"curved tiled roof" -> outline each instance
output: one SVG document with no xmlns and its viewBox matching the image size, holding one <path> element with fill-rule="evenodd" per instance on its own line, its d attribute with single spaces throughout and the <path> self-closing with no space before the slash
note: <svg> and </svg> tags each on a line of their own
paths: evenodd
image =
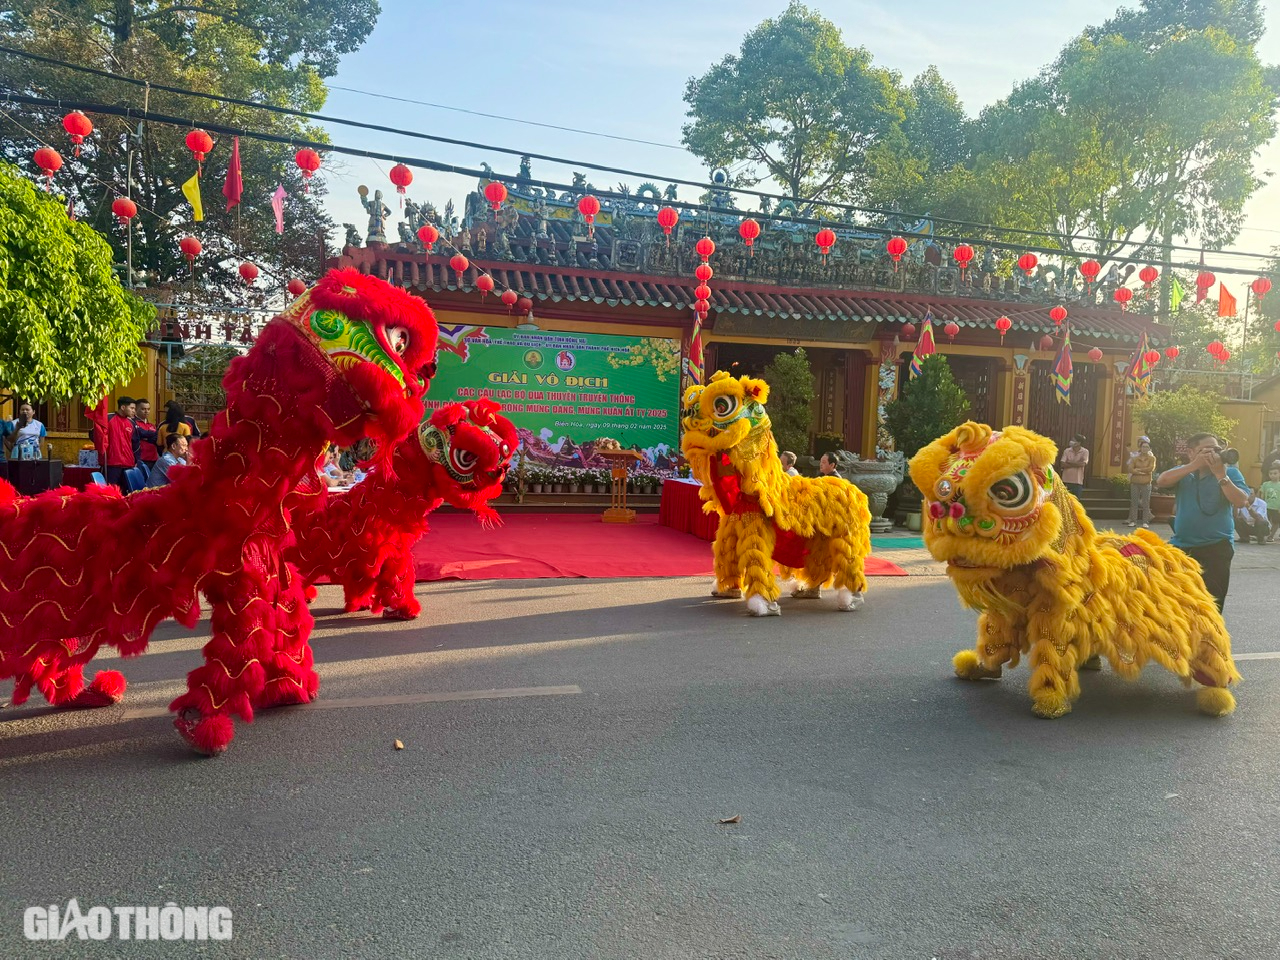
<svg viewBox="0 0 1280 960">
<path fill-rule="evenodd" d="M 472 261 L 460 285 L 445 256 L 425 256 L 388 248 L 347 248 L 341 262 L 406 287 L 427 291 L 471 293 L 479 271 L 490 273 L 499 291 L 509 288 L 542 303 L 589 303 L 612 307 L 638 306 L 683 312 L 692 311 L 697 281 L 580 268 L 532 265 L 500 261 Z M 841 322 L 920 323 L 929 312 L 939 326 L 953 320 L 963 329 L 995 331 L 995 320 L 1007 315 L 1013 323 L 1010 332 L 1044 333 L 1054 329 L 1047 305 L 873 290 L 856 290 L 815 287 L 783 287 L 751 282 L 724 282 L 713 280 L 711 328 L 717 313 Z M 1105 309 L 1072 306 L 1069 317 L 1072 335 L 1135 344 L 1144 331 L 1155 345 L 1169 339 L 1168 331 L 1146 316 Z"/>
</svg>

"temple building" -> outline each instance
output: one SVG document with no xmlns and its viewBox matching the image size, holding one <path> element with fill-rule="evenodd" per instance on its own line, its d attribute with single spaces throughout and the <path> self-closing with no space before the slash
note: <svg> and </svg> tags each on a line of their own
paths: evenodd
<svg viewBox="0 0 1280 960">
<path fill-rule="evenodd" d="M 931 318 L 934 338 L 970 401 L 972 417 L 996 425 L 1023 424 L 1060 442 L 1083 433 L 1093 451 L 1094 476 L 1119 473 L 1134 432 L 1130 411 L 1135 399 L 1123 373 L 1144 337 L 1152 349 L 1168 342 L 1168 332 L 1141 311 L 1143 294 L 1135 295 L 1132 311 L 1102 307 L 1127 277 L 1113 269 L 1089 284 L 1072 267 L 1039 264 L 1028 274 L 981 245 L 963 272 L 954 260 L 952 247 L 929 239 L 930 222 L 888 222 L 874 231 L 831 224 L 837 241 L 825 257 L 815 246 L 813 224 L 761 218 L 761 235 L 748 247 L 738 227 L 752 213 L 734 208 L 728 194 L 714 189 L 704 210 L 683 211 L 668 235 L 657 217 L 674 193 L 646 183 L 624 199 L 604 199 L 590 226 L 576 206 L 592 187 L 561 193 L 507 183 L 508 197 L 496 212 L 483 195 L 486 179 L 467 197 L 461 216 L 406 200 L 398 238 L 386 237 L 381 214 L 363 246 L 351 230 L 338 263 L 384 278 L 423 296 L 435 310 L 446 340 L 483 326 L 675 339 L 687 356 L 693 324 L 699 238 L 714 239 L 711 309 L 702 327 L 706 372 L 723 369 L 758 375 L 778 352 L 804 347 L 817 381 L 812 434 L 838 434 L 844 447 L 869 457 L 890 441 L 880 429 L 881 408 L 907 374 L 907 363 L 926 318 Z M 1067 309 L 1074 369 L 1068 402 L 1058 401 L 1052 374 L 1063 332 L 1049 314 L 1059 304 Z M 886 237 L 900 231 L 912 240 L 898 263 L 886 253 Z M 430 222 L 441 235 L 429 254 L 417 237 L 418 229 Z M 498 298 L 507 289 L 532 303 L 529 311 L 511 309 Z M 772 217 L 795 217 L 795 207 L 787 201 L 764 212 Z M 485 297 L 475 285 L 481 273 L 492 276 L 497 288 Z M 457 252 L 470 262 L 460 276 L 449 265 Z M 1010 323 L 1003 336 L 996 322 L 1004 316 Z"/>
</svg>

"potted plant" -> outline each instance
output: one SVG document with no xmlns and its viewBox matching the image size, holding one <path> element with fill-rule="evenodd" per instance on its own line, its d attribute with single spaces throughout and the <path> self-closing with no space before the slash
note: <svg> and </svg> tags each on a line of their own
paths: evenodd
<svg viewBox="0 0 1280 960">
<path fill-rule="evenodd" d="M 540 494 L 544 492 L 545 474 L 545 470 L 537 465 L 530 467 L 527 471 L 527 475 L 529 479 L 531 493 Z"/>
<path fill-rule="evenodd" d="M 565 470 L 559 467 L 555 467 L 551 469 L 552 477 L 552 492 L 562 494 L 566 492 L 566 485 L 567 479 Z"/>
<path fill-rule="evenodd" d="M 922 361 L 920 375 L 901 384 L 898 396 L 886 404 L 884 410 L 884 424 L 894 443 L 895 449 L 903 454 L 908 462 L 923 447 L 965 421 L 969 412 L 969 402 L 962 389 L 955 381 L 945 356 L 933 353 Z M 899 490 L 898 509 L 910 529 L 920 529 L 922 494 L 912 483 L 908 474 Z"/>
<path fill-rule="evenodd" d="M 1218 406 L 1218 395 L 1185 384 L 1177 390 L 1152 393 L 1138 405 L 1137 417 L 1156 457 L 1157 473 L 1185 462 L 1185 458 L 1181 453 L 1186 439 L 1198 433 L 1210 433 L 1223 438 L 1230 436 L 1239 423 L 1222 415 Z M 1151 505 L 1153 520 L 1170 522 L 1174 513 L 1175 497 L 1171 494 L 1152 492 Z"/>
</svg>

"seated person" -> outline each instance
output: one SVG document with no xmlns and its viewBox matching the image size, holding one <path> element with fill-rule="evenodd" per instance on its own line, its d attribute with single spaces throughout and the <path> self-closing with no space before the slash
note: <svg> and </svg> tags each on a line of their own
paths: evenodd
<svg viewBox="0 0 1280 960">
<path fill-rule="evenodd" d="M 175 433 L 169 433 L 165 439 L 165 451 L 157 460 L 151 468 L 146 485 L 147 488 L 155 488 L 164 486 L 171 482 L 169 474 L 172 467 L 186 463 L 189 449 L 189 443 L 186 435 Z"/>
<path fill-rule="evenodd" d="M 351 482 L 350 476 L 342 470 L 339 464 L 339 454 L 336 448 L 330 447 L 325 454 L 325 460 L 319 472 L 322 481 L 330 488 L 345 486 Z"/>
<path fill-rule="evenodd" d="M 1256 538 L 1258 543 L 1266 543 L 1272 527 L 1268 518 L 1266 502 L 1260 497 L 1256 489 L 1249 492 L 1250 500 L 1247 506 L 1235 509 L 1233 518 L 1237 535 L 1240 541 L 1247 544 L 1251 538 Z"/>
</svg>

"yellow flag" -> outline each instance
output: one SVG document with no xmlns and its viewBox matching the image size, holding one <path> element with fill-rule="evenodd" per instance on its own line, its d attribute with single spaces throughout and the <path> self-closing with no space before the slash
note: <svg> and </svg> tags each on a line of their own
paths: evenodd
<svg viewBox="0 0 1280 960">
<path fill-rule="evenodd" d="M 199 174 L 193 176 L 182 185 L 182 191 L 193 208 L 193 221 L 199 222 L 203 220 L 203 209 L 199 184 Z"/>
</svg>

